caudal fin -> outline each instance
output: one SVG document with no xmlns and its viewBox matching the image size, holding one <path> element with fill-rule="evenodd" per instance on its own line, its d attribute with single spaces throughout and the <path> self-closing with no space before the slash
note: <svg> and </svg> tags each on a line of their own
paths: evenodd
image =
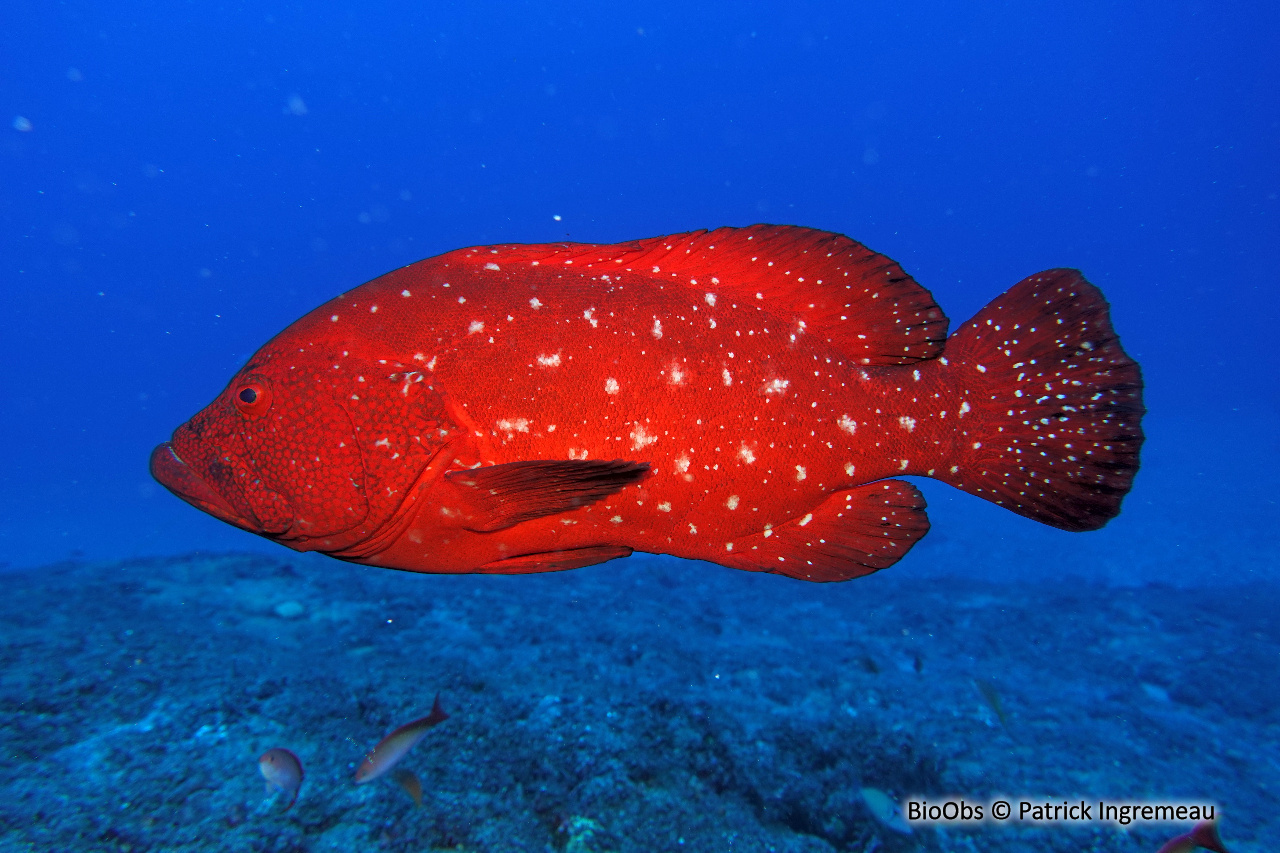
<svg viewBox="0 0 1280 853">
<path fill-rule="evenodd" d="M 1143 436 L 1140 423 L 1143 413 L 1141 369 L 1124 351 L 1110 323 L 1108 302 L 1077 270 L 1055 269 L 1030 276 L 991 302 L 948 340 L 944 353 L 951 372 L 957 371 L 964 439 L 957 464 L 940 479 L 1040 522 L 1071 531 L 1094 530 L 1116 516 L 1136 474 Z"/>
<path fill-rule="evenodd" d="M 1220 853 L 1228 853 L 1217 831 L 1215 821 L 1202 821 L 1195 826 L 1190 834 L 1190 840 L 1202 848 Z"/>
</svg>

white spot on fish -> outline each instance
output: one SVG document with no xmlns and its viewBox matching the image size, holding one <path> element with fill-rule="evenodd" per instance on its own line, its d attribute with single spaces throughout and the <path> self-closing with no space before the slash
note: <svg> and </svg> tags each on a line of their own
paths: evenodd
<svg viewBox="0 0 1280 853">
<path fill-rule="evenodd" d="M 539 365 L 546 367 L 558 367 L 561 363 L 561 357 L 559 352 L 551 355 L 538 355 L 536 359 Z"/>
<path fill-rule="evenodd" d="M 849 476 L 853 476 L 856 470 L 854 464 L 850 463 L 846 463 L 844 467 L 845 473 Z"/>
<path fill-rule="evenodd" d="M 837 422 L 838 426 L 844 431 L 851 435 L 854 435 L 856 431 L 857 425 L 856 421 L 852 419 L 845 413 Z"/>
<path fill-rule="evenodd" d="M 811 521 L 813 517 L 812 513 L 808 513 L 798 522 L 798 526 L 806 526 Z"/>
<path fill-rule="evenodd" d="M 690 466 L 691 461 L 687 455 L 682 453 L 681 455 L 676 458 L 674 463 L 676 472 L 683 474 L 687 472 Z"/>
<path fill-rule="evenodd" d="M 661 321 L 655 317 L 651 333 L 655 339 L 661 339 L 663 335 L 663 331 Z"/>
<path fill-rule="evenodd" d="M 790 383 L 789 380 L 779 379 L 773 379 L 765 384 L 762 388 L 763 393 L 767 395 L 780 394 L 784 393 Z"/>
<path fill-rule="evenodd" d="M 500 269 L 500 268 L 497 264 L 492 262 L 485 263 L 484 269 L 489 270 L 496 271 Z"/>
<path fill-rule="evenodd" d="M 484 323 L 480 321 L 472 321 L 468 328 L 468 334 L 473 334 L 481 332 L 484 330 Z"/>
<path fill-rule="evenodd" d="M 637 423 L 630 434 L 632 441 L 632 450 L 639 450 L 657 442 L 658 438 L 647 433 L 643 425 Z"/>
<path fill-rule="evenodd" d="M 543 306 L 543 304 L 537 297 L 533 297 L 528 301 L 531 307 L 536 310 Z"/>
<path fill-rule="evenodd" d="M 733 381 L 732 376 L 728 369 L 722 369 L 722 378 L 723 384 L 727 387 L 732 385 Z"/>
<path fill-rule="evenodd" d="M 754 463 L 756 457 L 750 448 L 743 443 L 738 451 L 738 455 L 745 463 L 750 464 Z"/>
<path fill-rule="evenodd" d="M 519 418 L 517 419 L 499 419 L 495 424 L 499 430 L 509 433 L 517 432 L 521 432 L 525 433 L 529 432 L 529 421 L 525 418 Z"/>
<path fill-rule="evenodd" d="M 658 504 L 657 507 L 658 510 L 664 512 L 670 512 L 672 507 L 670 502 L 665 501 Z"/>
<path fill-rule="evenodd" d="M 716 305 L 716 294 L 712 293 L 706 293 L 704 298 L 707 305 L 713 307 Z"/>
<path fill-rule="evenodd" d="M 411 371 L 404 373 L 401 391 L 402 396 L 407 397 L 411 386 L 416 383 L 423 381 L 424 377 L 416 371 Z"/>
<path fill-rule="evenodd" d="M 525 418 L 518 418 L 511 420 L 504 419 L 497 421 L 498 429 L 508 433 L 514 432 L 521 433 L 525 433 L 529 432 L 529 419 Z"/>
<path fill-rule="evenodd" d="M 916 419 L 905 415 L 898 418 L 898 424 L 909 432 L 913 431 L 917 423 Z"/>
<path fill-rule="evenodd" d="M 401 293 L 401 296 L 406 298 L 411 297 L 411 293 L 408 289 L 404 289 Z"/>
<path fill-rule="evenodd" d="M 730 495 L 727 500 L 725 505 L 730 510 L 735 510 L 739 506 L 740 500 L 739 496 L 735 495 Z"/>
<path fill-rule="evenodd" d="M 619 384 L 615 378 L 608 377 L 605 384 L 605 389 L 608 394 L 617 394 L 619 391 Z"/>
<path fill-rule="evenodd" d="M 963 417 L 967 413 L 971 411 L 971 407 L 967 401 L 962 401 L 961 405 L 959 409 L 959 416 Z"/>
<path fill-rule="evenodd" d="M 807 477 L 807 469 L 803 466 L 797 465 L 795 466 L 796 474 L 796 478 L 797 482 L 805 480 Z"/>
</svg>

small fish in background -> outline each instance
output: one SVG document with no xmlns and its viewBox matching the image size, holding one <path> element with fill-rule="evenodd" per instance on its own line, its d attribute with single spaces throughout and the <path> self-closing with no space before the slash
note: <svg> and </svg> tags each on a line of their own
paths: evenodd
<svg viewBox="0 0 1280 853">
<path fill-rule="evenodd" d="M 403 768 L 394 768 L 390 774 L 392 778 L 412 799 L 417 807 L 422 807 L 422 786 L 418 777 L 413 771 Z"/>
<path fill-rule="evenodd" d="M 892 830 L 901 834 L 913 834 L 913 829 L 904 817 L 898 804 L 891 799 L 887 794 L 879 789 L 871 787 L 862 787 L 860 791 L 864 804 L 879 823 Z"/>
<path fill-rule="evenodd" d="M 259 759 L 259 769 L 266 782 L 266 791 L 268 795 L 278 790 L 283 797 L 289 797 L 285 807 L 286 811 L 293 805 L 297 798 L 304 776 L 302 763 L 294 753 L 282 747 L 276 747 L 266 751 Z"/>
<path fill-rule="evenodd" d="M 1228 853 L 1219 836 L 1214 821 L 1201 821 L 1189 832 L 1175 837 L 1162 846 L 1157 853 L 1187 853 L 1201 848 L 1222 853 Z"/>
<path fill-rule="evenodd" d="M 1008 729 L 1008 723 L 1006 715 L 1003 709 L 1000 694 L 992 683 L 982 679 L 974 678 L 973 682 L 987 704 L 995 714 L 1002 727 Z"/>
<path fill-rule="evenodd" d="M 406 724 L 394 730 L 375 746 L 366 757 L 355 773 L 354 782 L 359 785 L 372 781 L 389 772 L 427 733 L 430 729 L 447 719 L 448 715 L 442 710 L 438 694 L 434 701 L 431 713 L 425 717 Z"/>
</svg>

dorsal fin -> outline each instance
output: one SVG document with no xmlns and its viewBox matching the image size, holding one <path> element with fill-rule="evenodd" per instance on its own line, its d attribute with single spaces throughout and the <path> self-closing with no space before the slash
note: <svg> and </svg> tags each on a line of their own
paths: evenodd
<svg viewBox="0 0 1280 853">
<path fill-rule="evenodd" d="M 574 244 L 513 245 L 466 250 L 489 262 L 496 253 L 509 262 L 560 264 L 591 272 L 626 271 L 690 287 L 709 303 L 754 307 L 789 321 L 793 334 L 820 335 L 858 364 L 885 365 L 909 364 L 941 355 L 949 322 L 928 291 L 921 287 L 895 262 L 842 235 L 797 226 L 755 225 L 741 228 L 723 227 L 609 245 Z"/>
</svg>

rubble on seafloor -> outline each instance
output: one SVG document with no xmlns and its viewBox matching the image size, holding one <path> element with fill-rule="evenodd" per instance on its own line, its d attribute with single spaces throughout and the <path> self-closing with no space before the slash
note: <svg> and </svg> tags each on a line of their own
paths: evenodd
<svg viewBox="0 0 1280 853">
<path fill-rule="evenodd" d="M 1280 592 L 1273 588 L 1182 590 L 1164 587 L 1122 589 L 1079 583 L 999 584 L 883 573 L 842 585 L 815 585 L 647 555 L 563 574 L 507 577 L 413 575 L 307 557 L 229 554 L 58 566 L 1 575 L 0 850 L 326 851 L 808 851 L 1152 851 L 1181 829 L 1173 825 L 912 824 L 906 832 L 868 806 L 906 798 L 990 800 L 996 797 L 1215 803 L 1229 849 L 1246 853 L 1280 849 Z M 420 780 L 421 806 L 389 777 L 356 787 L 351 774 L 366 752 L 394 727 L 427 713 L 437 692 L 449 716 L 400 760 Z M 272 747 L 287 747 L 303 762 L 305 776 L 292 809 L 264 792 L 257 757 Z"/>
</svg>

